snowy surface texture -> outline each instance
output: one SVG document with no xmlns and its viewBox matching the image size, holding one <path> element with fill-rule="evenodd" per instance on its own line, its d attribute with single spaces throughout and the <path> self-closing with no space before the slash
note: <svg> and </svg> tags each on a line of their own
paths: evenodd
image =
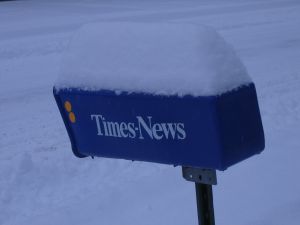
<svg viewBox="0 0 300 225">
<path fill-rule="evenodd" d="M 261 154 L 237 165 L 224 172 L 218 172 L 218 185 L 214 187 L 214 198 L 216 225 L 300 225 L 300 182 L 299 178 L 300 162 L 300 0 L 294 0 L 153 0 L 149 1 L 143 0 L 130 1 L 120 0 L 35 0 L 0 2 L 0 225 L 186 225 L 197 225 L 194 185 L 183 180 L 181 176 L 181 168 L 148 163 L 130 162 L 124 160 L 94 159 L 77 159 L 72 154 L 69 140 L 52 94 L 53 83 L 58 75 L 61 58 L 66 50 L 71 37 L 81 25 L 96 21 L 111 22 L 160 22 L 194 24 L 199 25 L 204 24 L 214 28 L 236 49 L 257 87 L 259 101 L 266 137 L 266 150 Z"/>
<path fill-rule="evenodd" d="M 88 90 L 106 90 L 136 92 L 142 92 L 154 94 L 173 95 L 192 95 L 197 96 L 221 94 L 251 82 L 246 70 L 230 46 L 211 28 L 198 25 L 183 24 L 151 23 L 111 23 L 97 23 L 84 26 L 73 38 L 62 66 L 62 72 L 56 85 L 59 88 L 78 88 Z"/>
</svg>

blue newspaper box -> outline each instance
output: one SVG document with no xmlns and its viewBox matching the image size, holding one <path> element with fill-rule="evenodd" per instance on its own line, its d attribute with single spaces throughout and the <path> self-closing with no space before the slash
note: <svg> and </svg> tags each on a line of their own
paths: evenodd
<svg viewBox="0 0 300 225">
<path fill-rule="evenodd" d="M 184 166 L 223 170 L 262 151 L 264 147 L 264 136 L 255 87 L 252 83 L 222 94 L 213 96 L 202 96 L 196 97 L 187 95 L 182 97 L 176 95 L 172 96 L 154 95 L 139 93 L 116 93 L 108 90 L 92 91 L 68 88 L 62 89 L 54 88 L 54 95 L 69 136 L 74 154 L 79 157 L 93 156 L 152 162 Z"/>
<path fill-rule="evenodd" d="M 197 204 L 198 222 L 202 225 L 215 225 L 212 185 L 217 185 L 216 170 L 225 170 L 229 167 L 261 152 L 265 148 L 264 135 L 255 86 L 240 59 L 220 35 L 211 28 L 189 24 L 179 24 L 97 23 L 84 26 L 73 39 L 63 65 L 61 77 L 54 88 L 53 93 L 69 136 L 74 154 L 78 157 L 103 157 L 159 163 L 181 166 L 184 179 L 195 183 Z"/>
</svg>

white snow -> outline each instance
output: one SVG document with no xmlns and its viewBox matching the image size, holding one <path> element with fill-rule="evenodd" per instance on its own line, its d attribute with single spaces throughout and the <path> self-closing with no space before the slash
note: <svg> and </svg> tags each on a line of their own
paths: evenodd
<svg viewBox="0 0 300 225">
<path fill-rule="evenodd" d="M 74 36 L 62 64 L 62 71 L 56 84 L 56 88 L 77 88 L 87 90 L 106 90 L 134 92 L 140 92 L 164 95 L 192 95 L 196 96 L 217 95 L 248 84 L 251 80 L 245 68 L 229 44 L 227 44 L 219 34 L 211 28 L 199 25 L 163 23 L 111 23 L 97 23 L 85 25 Z"/>
<path fill-rule="evenodd" d="M 300 182 L 298 178 L 300 169 L 300 99 L 300 1 L 296 0 L 164 0 L 108 0 L 47 0 L 0 1 L 0 225 L 7 225 L 99 225 L 176 225 L 197 224 L 194 185 L 183 180 L 180 168 L 154 164 L 105 159 L 77 159 L 72 155 L 70 143 L 62 120 L 52 94 L 52 88 L 59 71 L 61 59 L 74 32 L 84 24 L 94 22 L 153 22 L 180 23 L 200 25 L 204 24 L 214 28 L 232 45 L 242 60 L 256 85 L 266 138 L 266 151 L 261 154 L 232 167 L 227 172 L 218 172 L 218 185 L 214 187 L 214 198 L 216 225 L 300 225 Z"/>
</svg>

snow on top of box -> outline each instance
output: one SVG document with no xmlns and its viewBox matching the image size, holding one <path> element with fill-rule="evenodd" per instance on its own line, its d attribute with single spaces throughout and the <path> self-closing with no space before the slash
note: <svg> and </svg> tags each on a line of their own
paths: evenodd
<svg viewBox="0 0 300 225">
<path fill-rule="evenodd" d="M 244 66 L 230 45 L 213 29 L 203 26 L 184 24 L 129 23 L 96 23 L 83 26 L 73 38 L 63 60 L 61 73 L 55 86 L 59 89 L 66 88 L 77 88 L 85 90 L 106 90 L 147 93 L 165 95 L 182 95 L 204 96 L 221 94 L 252 82 Z"/>
</svg>

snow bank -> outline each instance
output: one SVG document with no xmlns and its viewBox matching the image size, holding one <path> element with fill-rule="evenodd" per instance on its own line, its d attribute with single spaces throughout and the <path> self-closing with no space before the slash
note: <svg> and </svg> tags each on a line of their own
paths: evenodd
<svg viewBox="0 0 300 225">
<path fill-rule="evenodd" d="M 184 24 L 126 23 L 95 23 L 84 26 L 76 33 L 64 58 L 60 76 L 56 84 L 56 88 L 78 88 L 86 90 L 107 90 L 150 93 L 155 94 L 171 95 L 176 94 L 180 96 L 185 95 L 203 96 L 220 94 L 252 82 L 246 70 L 230 45 L 226 43 L 220 35 L 211 28 L 200 26 Z"/>
</svg>

